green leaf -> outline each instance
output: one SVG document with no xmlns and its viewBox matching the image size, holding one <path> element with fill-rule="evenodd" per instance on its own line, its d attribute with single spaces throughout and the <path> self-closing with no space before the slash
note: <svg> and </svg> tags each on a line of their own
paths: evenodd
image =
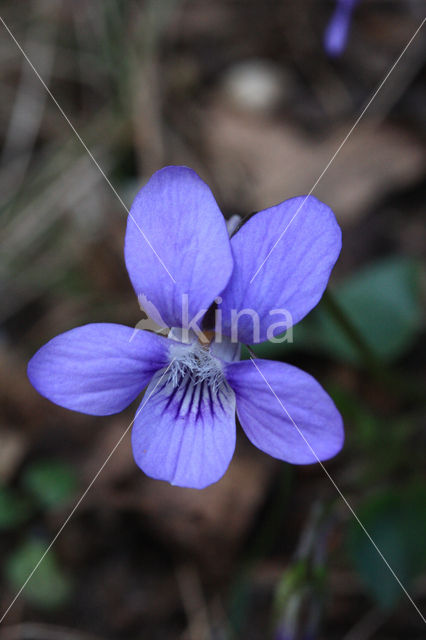
<svg viewBox="0 0 426 640">
<path fill-rule="evenodd" d="M 23 591 L 23 597 L 33 604 L 42 608 L 51 609 L 58 607 L 68 600 L 71 590 L 71 584 L 69 579 L 62 571 L 58 565 L 54 551 L 50 550 L 44 558 L 34 573 Z M 37 540 L 29 540 L 13 552 L 6 562 L 5 568 L 7 580 L 14 591 L 18 592 L 46 551 L 47 545 Z"/>
<path fill-rule="evenodd" d="M 5 487 L 0 487 L 0 530 L 12 529 L 18 526 L 27 520 L 30 516 L 32 512 L 32 507 L 31 503 L 28 499 Z"/>
<path fill-rule="evenodd" d="M 364 268 L 348 279 L 333 292 L 336 301 L 373 352 L 383 361 L 390 361 L 400 356 L 413 342 L 421 326 L 421 305 L 419 265 L 416 261 L 398 256 L 385 259 Z M 348 336 L 332 315 L 323 300 L 315 310 L 293 328 L 293 344 L 284 343 L 276 344 L 266 342 L 252 347 L 258 357 L 285 359 L 296 349 L 325 352 L 336 359 L 357 364 L 361 363 L 360 355 Z"/>
<path fill-rule="evenodd" d="M 379 262 L 360 271 L 338 289 L 335 294 L 338 303 L 369 346 L 381 359 L 389 361 L 401 355 L 412 343 L 420 327 L 421 321 L 421 307 L 419 277 L 419 267 L 415 261 L 395 256 Z M 321 333 L 321 339 L 325 348 L 343 360 L 358 361 L 360 356 L 341 328 L 322 306 L 318 311 L 316 320 Z"/>
<path fill-rule="evenodd" d="M 60 461 L 38 461 L 30 466 L 23 475 L 23 483 L 27 490 L 35 496 L 44 507 L 53 508 L 67 503 L 74 496 L 77 486 L 77 479 L 73 468 L 66 464 Z"/>
<path fill-rule="evenodd" d="M 422 487 L 412 487 L 403 491 L 382 493 L 366 501 L 359 510 L 358 514 L 362 523 L 404 586 L 410 589 L 410 582 L 426 568 L 426 556 L 424 552 L 424 541 L 426 537 L 426 489 Z M 348 548 L 351 559 L 373 598 L 385 609 L 390 609 L 403 593 L 398 583 L 364 532 L 356 521 L 352 521 L 348 535 Z"/>
</svg>

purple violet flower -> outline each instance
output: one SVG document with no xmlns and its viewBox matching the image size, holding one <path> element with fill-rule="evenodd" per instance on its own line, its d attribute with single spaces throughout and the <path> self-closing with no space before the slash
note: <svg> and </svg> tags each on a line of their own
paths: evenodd
<svg viewBox="0 0 426 640">
<path fill-rule="evenodd" d="M 336 7 L 334 12 L 327 26 L 324 36 L 324 46 L 328 54 L 332 57 L 336 57 L 342 54 L 346 46 L 347 39 L 353 11 L 355 6 L 360 0 L 337 0 Z"/>
<path fill-rule="evenodd" d="M 171 166 L 156 172 L 135 198 L 128 221 L 125 242 L 125 261 L 133 287 L 146 309 L 155 310 L 155 320 L 171 328 L 168 337 L 116 324 L 89 324 L 58 335 L 40 349 L 28 363 L 28 376 L 33 386 L 46 398 L 65 408 L 93 415 L 110 415 L 125 409 L 147 387 L 145 395 L 134 419 L 132 445 L 136 463 L 147 475 L 180 486 L 200 489 L 220 479 L 228 467 L 236 446 L 236 411 L 242 427 L 253 444 L 271 456 L 295 464 L 307 464 L 332 457 L 341 449 L 344 437 L 341 417 L 329 396 L 311 376 L 291 365 L 263 359 L 239 361 L 240 343 L 257 343 L 283 331 L 283 323 L 271 324 L 271 317 L 282 307 L 295 323 L 302 319 L 320 300 L 341 247 L 341 231 L 331 210 L 313 196 L 294 198 L 253 215 L 229 240 L 224 219 L 208 186 L 189 168 Z M 216 334 L 206 329 L 214 309 Z M 196 322 L 203 322 L 203 333 L 198 331 Z"/>
</svg>

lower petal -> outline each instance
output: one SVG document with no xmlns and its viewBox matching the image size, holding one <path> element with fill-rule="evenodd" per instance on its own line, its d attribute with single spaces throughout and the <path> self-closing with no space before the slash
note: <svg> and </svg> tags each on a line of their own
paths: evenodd
<svg viewBox="0 0 426 640">
<path fill-rule="evenodd" d="M 236 432 L 235 419 L 235 395 L 225 381 L 216 390 L 204 382 L 194 383 L 188 375 L 176 387 L 168 380 L 167 369 L 156 374 L 148 387 L 135 419 L 132 435 L 132 446 L 136 463 L 148 476 L 169 482 L 178 486 L 201 489 L 219 480 L 225 472 L 231 460 L 235 447 Z"/>
<path fill-rule="evenodd" d="M 28 376 L 31 383 L 39 393 L 60 406 L 91 415 L 108 415 L 119 412 L 129 405 L 142 391 L 149 382 L 156 371 L 164 366 L 168 359 L 169 346 L 167 339 L 148 332 L 130 328 L 122 325 L 101 323 L 85 325 L 71 330 L 52 339 L 35 354 L 28 364 Z"/>
<path fill-rule="evenodd" d="M 343 446 L 344 436 L 342 419 L 332 400 L 316 380 L 306 373 L 295 367 L 279 362 L 257 359 L 228 364 L 225 371 L 227 379 L 236 394 L 237 413 L 244 431 L 253 444 L 263 451 L 276 458 L 295 464 L 306 464 L 329 459 L 338 453 Z"/>
</svg>

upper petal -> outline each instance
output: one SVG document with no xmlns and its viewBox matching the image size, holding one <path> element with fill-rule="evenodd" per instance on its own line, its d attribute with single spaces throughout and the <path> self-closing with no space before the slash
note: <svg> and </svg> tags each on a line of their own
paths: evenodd
<svg viewBox="0 0 426 640">
<path fill-rule="evenodd" d="M 248 220 L 231 240 L 231 244 L 234 261 L 234 271 L 226 289 L 222 292 L 223 332 L 243 342 L 251 344 L 269 339 L 281 333 L 300 320 L 319 302 L 341 249 L 341 232 L 334 215 L 330 208 L 312 196 L 302 197 L 291 199 L 258 213 Z M 237 324 L 232 315 L 241 313 Z"/>
<path fill-rule="evenodd" d="M 255 446 L 274 457 L 295 464 L 306 464 L 325 460 L 337 454 L 343 446 L 344 435 L 342 419 L 332 400 L 316 380 L 306 373 L 295 367 L 283 363 L 256 359 L 229 364 L 226 368 L 226 376 L 236 395 L 237 413 L 244 431 Z"/>
<path fill-rule="evenodd" d="M 28 364 L 28 376 L 32 385 L 44 396 L 60 406 L 92 415 L 109 415 L 120 411 L 129 405 L 149 382 L 156 371 L 164 366 L 168 359 L 169 346 L 166 338 L 147 332 L 116 324 L 102 324 L 90 324 L 73 329 L 52 339 L 35 354 Z"/>
<path fill-rule="evenodd" d="M 226 285 L 232 272 L 232 256 L 225 221 L 208 186 L 190 168 L 170 166 L 156 172 L 138 194 L 132 206 L 128 220 L 125 242 L 125 259 L 130 278 L 137 294 L 155 306 L 165 324 L 170 327 L 187 326 L 189 321 L 202 310 L 206 310 Z M 182 307 L 187 304 L 188 319 L 184 321 Z"/>
<path fill-rule="evenodd" d="M 132 446 L 136 463 L 150 477 L 168 481 L 173 485 L 201 489 L 220 479 L 227 469 L 235 448 L 236 431 L 235 418 L 235 395 L 226 383 L 216 390 L 204 382 L 193 383 L 189 377 L 184 378 L 177 387 L 167 380 L 167 374 L 164 370 L 158 372 L 147 389 L 141 405 L 136 415 L 132 433 Z"/>
</svg>

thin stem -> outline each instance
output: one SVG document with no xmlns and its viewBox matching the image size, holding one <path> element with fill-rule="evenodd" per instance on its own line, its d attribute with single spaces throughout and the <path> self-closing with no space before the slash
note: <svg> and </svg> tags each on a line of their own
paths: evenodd
<svg viewBox="0 0 426 640">
<path fill-rule="evenodd" d="M 423 390 L 419 389 L 415 381 L 408 379 L 406 375 L 403 379 L 397 372 L 389 371 L 384 365 L 356 327 L 331 292 L 328 289 L 324 294 L 322 299 L 326 309 L 334 319 L 344 332 L 347 337 L 360 354 L 365 368 L 369 371 L 370 375 L 390 391 L 400 396 L 404 396 L 406 400 L 418 401 L 424 397 Z"/>
<path fill-rule="evenodd" d="M 364 364 L 375 377 L 383 377 L 384 372 L 383 367 L 376 354 L 367 342 L 338 302 L 335 296 L 328 290 L 326 290 L 322 299 L 327 310 L 342 329 L 351 342 L 360 354 Z"/>
</svg>

